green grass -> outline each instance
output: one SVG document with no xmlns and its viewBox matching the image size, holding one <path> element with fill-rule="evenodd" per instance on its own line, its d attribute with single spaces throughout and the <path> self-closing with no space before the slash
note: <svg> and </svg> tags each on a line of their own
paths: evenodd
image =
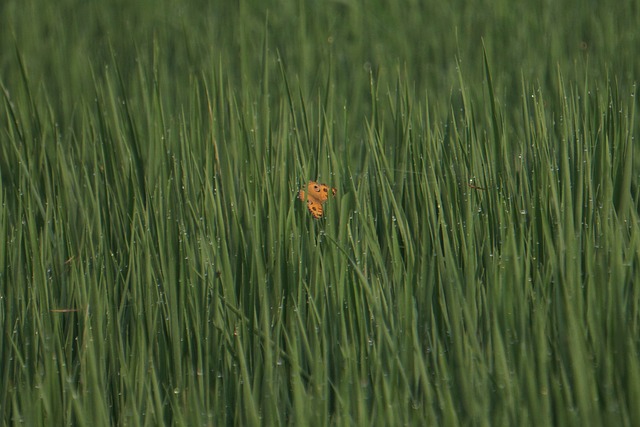
<svg viewBox="0 0 640 427">
<path fill-rule="evenodd" d="M 0 419 L 3 425 L 627 425 L 640 420 L 640 199 L 635 82 L 640 62 L 632 53 L 638 44 L 636 3 L 584 3 L 569 13 L 562 4 L 493 2 L 430 4 L 422 2 L 203 2 L 9 2 L 0 5 L 0 329 Z M 339 189 L 325 205 L 325 219 L 313 220 L 296 193 L 311 178 Z"/>
</svg>

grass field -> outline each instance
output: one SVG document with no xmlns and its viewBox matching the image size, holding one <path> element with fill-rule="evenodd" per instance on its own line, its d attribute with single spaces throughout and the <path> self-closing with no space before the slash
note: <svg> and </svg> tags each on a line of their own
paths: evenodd
<svg viewBox="0 0 640 427">
<path fill-rule="evenodd" d="M 5 0 L 0 9 L 0 425 L 185 426 L 251 425 L 632 426 L 640 423 L 640 177 L 636 80 L 640 74 L 640 7 L 633 1 L 524 2 L 314 1 L 33 1 Z M 336 188 L 321 220 L 314 220 L 297 194 L 312 179 Z"/>
</svg>

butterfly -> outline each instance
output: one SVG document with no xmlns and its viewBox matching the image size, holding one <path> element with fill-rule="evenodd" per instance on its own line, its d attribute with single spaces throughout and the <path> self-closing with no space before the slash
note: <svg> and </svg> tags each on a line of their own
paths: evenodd
<svg viewBox="0 0 640 427">
<path fill-rule="evenodd" d="M 306 192 L 302 188 L 298 194 L 298 198 L 304 202 L 306 200 L 308 208 L 311 214 L 316 220 L 323 216 L 323 205 L 327 200 L 330 192 L 334 197 L 337 191 L 335 188 L 331 188 L 324 184 L 320 184 L 313 181 L 308 182 Z"/>
</svg>

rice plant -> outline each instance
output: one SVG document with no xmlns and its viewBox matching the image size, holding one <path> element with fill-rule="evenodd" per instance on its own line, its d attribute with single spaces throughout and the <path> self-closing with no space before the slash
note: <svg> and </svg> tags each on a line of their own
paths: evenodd
<svg viewBox="0 0 640 427">
<path fill-rule="evenodd" d="M 0 413 L 4 425 L 635 425 L 640 397 L 638 260 L 640 247 L 635 74 L 639 64 L 630 54 L 614 57 L 594 44 L 626 44 L 637 42 L 631 13 L 603 11 L 600 22 L 590 21 L 591 8 L 576 16 L 587 39 L 563 46 L 562 6 L 465 5 L 372 2 L 368 7 L 352 2 L 212 2 L 199 8 L 184 2 L 136 2 L 116 7 L 68 0 L 55 5 L 5 3 L 0 58 L 2 92 L 0 162 Z M 337 189 L 326 201 L 321 219 L 314 218 L 297 194 L 311 179 Z M 556 36 L 543 61 L 540 45 L 523 55 L 513 44 L 543 39 L 548 32 Z M 489 23 L 514 36 L 507 41 Z M 561 60 L 575 49 L 572 63 Z M 427 40 L 417 53 L 416 40 Z"/>
</svg>

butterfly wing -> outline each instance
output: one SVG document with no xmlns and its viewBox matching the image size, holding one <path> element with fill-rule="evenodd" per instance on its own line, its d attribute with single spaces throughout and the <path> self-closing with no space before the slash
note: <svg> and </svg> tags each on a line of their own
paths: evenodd
<svg viewBox="0 0 640 427">
<path fill-rule="evenodd" d="M 309 181 L 306 193 L 304 190 L 300 190 L 298 194 L 298 198 L 303 201 L 307 200 L 307 207 L 314 218 L 318 219 L 322 217 L 323 213 L 323 209 L 322 205 L 327 201 L 330 191 L 332 195 L 336 194 L 336 188 L 329 188 L 327 185 L 318 183 L 313 181 Z"/>
<path fill-rule="evenodd" d="M 307 203 L 308 210 L 309 210 L 311 214 L 315 219 L 320 219 L 323 215 L 323 207 L 321 203 L 315 202 L 311 200 L 308 200 Z"/>
<path fill-rule="evenodd" d="M 312 181 L 308 182 L 308 189 L 309 197 L 312 198 L 319 203 L 324 203 L 328 198 L 328 186 Z"/>
</svg>

